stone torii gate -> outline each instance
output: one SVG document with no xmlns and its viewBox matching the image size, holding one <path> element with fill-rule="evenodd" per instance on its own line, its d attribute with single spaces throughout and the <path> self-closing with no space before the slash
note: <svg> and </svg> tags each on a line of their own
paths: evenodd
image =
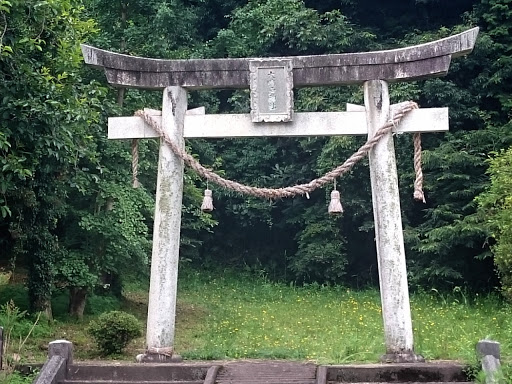
<svg viewBox="0 0 512 384">
<path fill-rule="evenodd" d="M 103 69 L 110 84 L 120 87 L 152 89 L 163 89 L 162 111 L 151 111 L 164 130 L 180 148 L 184 148 L 184 138 L 280 136 L 361 135 L 373 136 L 379 127 L 388 121 L 397 107 L 389 104 L 388 82 L 409 81 L 445 75 L 452 59 L 472 52 L 479 28 L 473 28 L 460 34 L 426 44 L 399 49 L 375 52 L 255 59 L 160 60 L 123 55 L 83 45 L 82 50 L 86 63 Z M 387 361 L 419 361 L 414 349 L 396 165 L 392 135 L 388 133 L 370 152 L 370 170 L 376 241 L 386 352 L 383 358 Z M 183 181 L 183 163 L 161 139 L 159 160 L 146 342 L 147 346 L 146 361 L 167 361 L 173 357 Z M 351 107 L 349 112 L 311 113 L 293 113 L 293 87 L 334 85 L 363 84 L 365 107 Z M 187 114 L 187 89 L 228 89 L 251 88 L 251 114 L 221 115 Z M 448 108 L 417 109 L 406 115 L 397 128 L 398 132 L 435 132 L 448 130 Z M 140 117 L 109 118 L 109 139 L 155 138 L 160 136 Z"/>
</svg>

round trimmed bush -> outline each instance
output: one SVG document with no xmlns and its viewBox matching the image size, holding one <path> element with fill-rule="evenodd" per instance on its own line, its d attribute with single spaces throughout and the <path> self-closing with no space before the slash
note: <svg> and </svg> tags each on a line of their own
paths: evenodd
<svg viewBox="0 0 512 384">
<path fill-rule="evenodd" d="M 95 340 L 99 350 L 104 355 L 109 355 L 119 353 L 127 346 L 130 341 L 142 335 L 142 326 L 138 319 L 132 315 L 122 311 L 111 311 L 100 315 L 97 320 L 91 321 L 88 331 Z"/>
</svg>

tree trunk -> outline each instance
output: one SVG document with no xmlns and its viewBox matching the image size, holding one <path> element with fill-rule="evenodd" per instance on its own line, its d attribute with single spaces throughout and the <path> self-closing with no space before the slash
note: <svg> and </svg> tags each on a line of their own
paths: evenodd
<svg viewBox="0 0 512 384">
<path fill-rule="evenodd" d="M 87 288 L 81 287 L 70 287 L 69 292 L 69 301 L 68 312 L 70 316 L 80 319 L 84 318 L 83 317 L 86 301 L 88 291 Z"/>
<path fill-rule="evenodd" d="M 35 308 L 37 308 L 37 311 L 41 312 L 45 318 L 49 321 L 53 321 L 53 314 L 51 304 L 51 300 L 49 299 L 42 299 L 37 301 L 34 305 Z"/>
<path fill-rule="evenodd" d="M 51 294 L 53 286 L 53 272 L 54 258 L 52 253 L 53 247 L 51 236 L 47 231 L 42 230 L 31 238 L 28 249 L 36 250 L 32 255 L 29 261 L 28 268 L 28 283 L 30 306 L 30 313 L 43 312 L 44 316 L 49 320 L 53 320 L 51 304 Z M 38 230 L 38 227 L 33 228 Z"/>
</svg>

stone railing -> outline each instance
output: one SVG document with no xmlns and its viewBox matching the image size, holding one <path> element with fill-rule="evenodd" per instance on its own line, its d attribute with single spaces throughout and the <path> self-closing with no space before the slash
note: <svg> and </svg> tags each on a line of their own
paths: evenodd
<svg viewBox="0 0 512 384">
<path fill-rule="evenodd" d="M 56 384 L 65 379 L 68 366 L 72 364 L 73 360 L 73 346 L 71 342 L 64 340 L 57 340 L 49 343 L 48 355 L 48 359 L 42 368 L 39 374 L 33 382 L 33 384 Z"/>
</svg>

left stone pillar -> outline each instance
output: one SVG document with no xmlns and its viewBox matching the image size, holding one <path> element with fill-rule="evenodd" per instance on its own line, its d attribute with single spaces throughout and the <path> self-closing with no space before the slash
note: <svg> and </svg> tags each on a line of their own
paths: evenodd
<svg viewBox="0 0 512 384">
<path fill-rule="evenodd" d="M 160 143 L 153 240 L 146 340 L 147 346 L 146 354 L 137 358 L 143 361 L 160 361 L 164 362 L 178 359 L 174 352 L 175 321 L 180 237 L 184 165 L 182 160 L 174 154 L 161 137 Z M 167 87 L 163 93 L 162 116 L 162 126 L 169 138 L 181 148 L 184 148 L 184 123 L 187 106 L 187 91 L 180 87 Z"/>
</svg>

